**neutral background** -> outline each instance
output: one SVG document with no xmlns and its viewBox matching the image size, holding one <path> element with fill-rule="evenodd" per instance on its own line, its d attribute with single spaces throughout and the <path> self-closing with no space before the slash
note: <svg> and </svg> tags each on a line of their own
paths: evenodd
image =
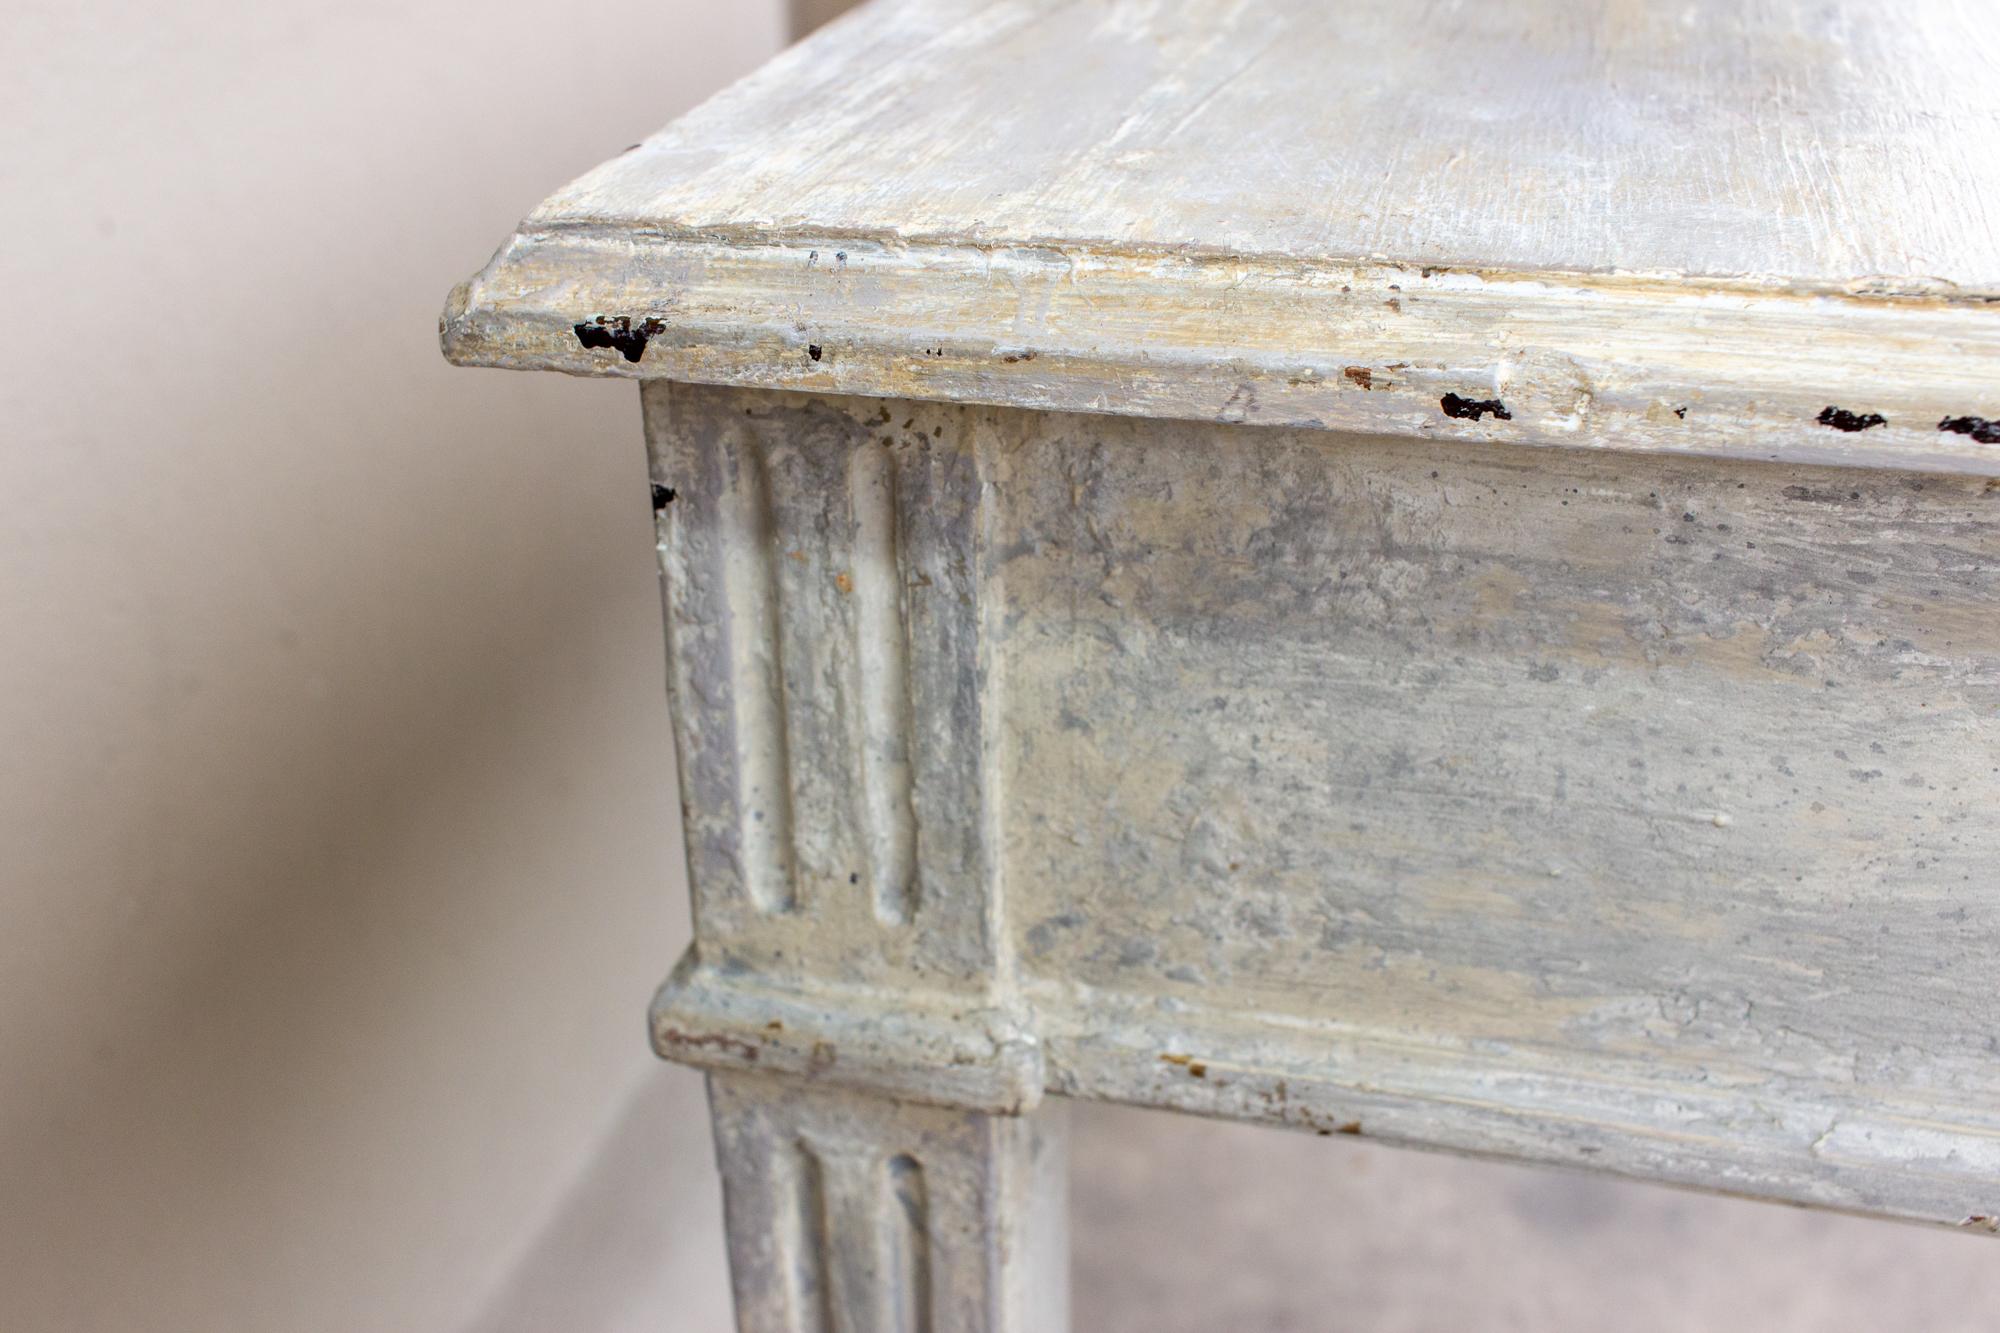
<svg viewBox="0 0 2000 1333">
<path fill-rule="evenodd" d="M 727 1323 L 717 1204 L 697 1077 L 650 1061 L 640 1015 L 686 934 L 637 394 L 629 386 L 446 368 L 433 325 L 444 296 L 541 196 L 751 66 L 784 40 L 781 0 L 657 0 L 619 7 L 429 0 L 302 6 L 223 0 L 141 5 L 11 0 L 0 20 L 0 424 L 0 1331 L 420 1330 L 711 1333 Z M 1983 1328 L 2000 1305 L 2000 1248 L 1960 1236 L 1089 1107 L 1078 1118 L 1076 1197 L 1078 1330 Z"/>
<path fill-rule="evenodd" d="M 751 67 L 783 42 L 782 0 L 655 0 L 620 6 L 462 0 L 7 2 L 0 17 L 0 393 L 0 886 L 0 1330 L 452 1330 L 477 1316 L 528 1251 L 654 1066 L 644 1042 L 643 1006 L 680 945 L 684 905 L 647 488 L 633 387 L 448 368 L 436 350 L 438 309 L 540 197 Z M 699 1136 L 679 1172 L 714 1200 Z M 720 1301 L 716 1263 L 696 1267 Z"/>
</svg>

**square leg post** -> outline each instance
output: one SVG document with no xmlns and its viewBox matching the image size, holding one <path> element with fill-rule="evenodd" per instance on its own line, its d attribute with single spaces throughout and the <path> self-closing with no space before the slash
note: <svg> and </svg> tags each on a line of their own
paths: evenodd
<svg viewBox="0 0 2000 1333">
<path fill-rule="evenodd" d="M 663 1056 L 708 1068 L 739 1324 L 749 1333 L 1058 1333 L 1067 1326 L 1064 1115 L 1043 1102 L 1042 1048 L 1014 982 L 999 855 L 998 566 L 991 553 L 993 447 L 964 408 L 658 384 L 645 389 L 696 941 L 653 1005 L 653 1044 Z"/>
<path fill-rule="evenodd" d="M 926 1106 L 810 1084 L 797 1078 L 711 1073 L 709 1080 L 739 1330 L 748 1333 L 1042 1333 L 1066 1328 L 1068 1298 L 1066 1216 L 1066 1107 L 1054 1101 L 1027 1115 L 996 1115 Z"/>
</svg>

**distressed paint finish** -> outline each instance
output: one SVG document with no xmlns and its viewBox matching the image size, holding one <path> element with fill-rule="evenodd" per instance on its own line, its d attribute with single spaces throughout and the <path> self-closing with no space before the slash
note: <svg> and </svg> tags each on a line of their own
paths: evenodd
<svg viewBox="0 0 2000 1333">
<path fill-rule="evenodd" d="M 709 1080 L 739 1328 L 746 1333 L 950 1333 L 993 1330 L 1045 1333 L 1066 1327 L 1068 1302 L 1066 1249 L 1067 1123 L 1059 1102 L 1027 1116 L 995 1116 L 908 1105 L 761 1076 L 713 1074 Z"/>
<path fill-rule="evenodd" d="M 1976 0 L 1921 0 L 1890 6 L 1780 0 L 1490 5 L 1382 0 L 1332 6 L 1265 0 L 883 0 L 828 30 L 545 203 L 445 311 L 444 343 L 462 363 L 1478 440 L 2000 474 L 2000 446 L 1938 425 L 2000 416 L 2000 238 L 1990 202 L 2000 195 L 2000 31 Z M 1446 397 L 1503 403 L 1506 414 L 1451 415 Z M 649 332 L 620 348 L 602 340 L 598 318 Z"/>
<path fill-rule="evenodd" d="M 1976 479 L 1511 450 L 1081 417 L 1008 415 L 1004 471 L 1008 868 L 1016 935 L 1056 1090 L 1615 1170 L 1629 1175 L 1956 1223 L 2000 1212 L 2000 1004 L 1992 985 L 2000 911 L 2000 487 Z"/>
<path fill-rule="evenodd" d="M 718 1068 L 766 1068 L 982 1109 L 1034 1103 L 1019 1081 L 1039 1075 L 1049 1090 L 1519 1158 L 1952 1224 L 2000 1215 L 2000 1007 L 1989 981 L 2000 934 L 2000 486 L 1975 478 L 1543 451 L 673 386 L 648 390 L 660 483 L 680 486 L 742 421 L 797 450 L 817 503 L 843 513 L 855 458 L 881 451 L 979 481 L 985 539 L 972 595 L 989 737 L 978 784 L 999 807 L 1001 866 L 983 882 L 1006 903 L 985 1006 L 953 1011 L 916 985 L 895 994 L 818 984 L 822 961 L 873 956 L 885 927 L 865 906 L 821 919 L 809 952 L 705 966 L 733 937 L 705 910 L 697 955 L 673 984 L 676 1056 Z M 795 630 L 856 664 L 867 642 L 822 609 Z M 856 1063 L 814 1069 L 809 1050 L 785 1047 L 801 1022 Z"/>
<path fill-rule="evenodd" d="M 962 437 L 918 436 L 882 402 L 855 413 L 823 405 L 735 398 L 662 382 L 647 386 L 644 402 L 655 483 L 675 495 L 656 515 L 698 949 L 656 1001 L 653 1032 L 661 1053 L 695 1060 L 722 1052 L 769 1069 L 997 1111 L 1032 1107 L 1044 1085 L 1039 1053 L 1011 991 L 998 864 L 994 694 L 1000 672 L 979 619 L 990 606 L 989 508 L 979 457 Z M 831 994 L 865 1010 L 886 992 L 898 997 L 879 1022 L 843 1030 Z M 946 1052 L 939 1074 L 907 1068 L 913 1044 Z"/>
<path fill-rule="evenodd" d="M 643 379 L 697 939 L 653 1004 L 655 1048 L 709 1070 L 744 1328 L 1058 1330 L 1063 1324 L 1059 1096 L 1107 1099 L 2000 1231 L 2000 581 L 2000 100 L 2000 30 L 1973 0 L 1467 4 L 1456 0 L 878 0 L 546 202 L 445 308 L 440 336 L 455 362 Z"/>
<path fill-rule="evenodd" d="M 537 223 L 728 232 L 968 238 L 991 242 L 1089 241 L 1138 248 L 1197 248 L 1234 257 L 1361 258 L 1532 271 L 1653 273 L 1826 285 L 1949 283 L 1968 294 L 2000 291 L 2000 235 L 1990 225 L 2000 166 L 1990 153 L 2000 126 L 1989 83 L 2000 68 L 2000 34 L 1978 0 L 1913 0 L 1882 6 L 1809 0 L 1523 0 L 1503 8 L 1457 0 L 1356 0 L 1337 6 L 1286 0 L 889 0 L 786 55 L 545 202 Z"/>
</svg>

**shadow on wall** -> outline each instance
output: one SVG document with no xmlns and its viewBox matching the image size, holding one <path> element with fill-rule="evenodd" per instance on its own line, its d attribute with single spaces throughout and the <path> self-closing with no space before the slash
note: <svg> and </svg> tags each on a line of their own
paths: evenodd
<svg viewBox="0 0 2000 1333">
<path fill-rule="evenodd" d="M 803 37 L 832 19 L 855 7 L 859 0 L 788 0 L 789 8 L 790 32 L 794 38 Z"/>
<path fill-rule="evenodd" d="M 479 1318 L 462 1333 L 662 1333 L 719 1333 L 734 1326 L 721 1224 L 721 1189 L 713 1163 L 704 1080 L 696 1070 L 664 1065 L 647 1078 L 550 1225 Z"/>
<path fill-rule="evenodd" d="M 48 9 L 0 59 L 5 284 L 23 310 L 122 312 L 115 337 L 51 340 L 48 320 L 13 320 L 1 360 L 10 448 L 0 452 L 0 755 L 0 1274 L 0 1329 L 454 1328 L 473 1315 L 546 1222 L 650 1068 L 643 1003 L 678 951 L 685 909 L 644 466 L 632 386 L 451 370 L 435 350 L 436 308 L 534 200 L 757 62 L 780 40 L 781 6 L 666 3 L 604 21 L 560 21 L 514 0 L 294 11 L 227 0 L 119 18 Z M 579 108 L 578 87 L 619 88 L 616 104 Z"/>
</svg>

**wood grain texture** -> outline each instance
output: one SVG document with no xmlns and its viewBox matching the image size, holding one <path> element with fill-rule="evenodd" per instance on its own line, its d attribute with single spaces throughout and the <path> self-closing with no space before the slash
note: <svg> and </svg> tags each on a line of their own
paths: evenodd
<svg viewBox="0 0 2000 1333">
<path fill-rule="evenodd" d="M 446 350 L 465 363 L 1468 438 L 2000 473 L 2000 445 L 1937 429 L 1948 418 L 2000 416 L 2000 242 L 1991 202 L 2000 195 L 2000 28 L 1971 0 L 1917 0 L 1893 6 L 1783 0 L 1519 4 L 1121 0 L 878 0 L 549 200 L 445 312 Z M 1441 410 L 1446 395 L 1503 402 L 1508 415 L 1467 419 Z M 649 332 L 622 347 L 575 334 L 601 318 Z M 1884 424 L 1848 433 L 1818 420 L 1828 406 Z"/>
<path fill-rule="evenodd" d="M 535 224 L 603 224 L 701 234 L 830 234 L 988 243 L 1195 248 L 1239 258 L 1367 260 L 1525 271 L 1724 277 L 1846 288 L 1849 284 L 1999 293 L 2000 110 L 1990 91 L 2000 67 L 2000 35 L 1986 6 L 1961 0 L 1874 5 L 1805 0 L 1533 0 L 1501 6 L 1457 0 L 1372 0 L 1332 5 L 1281 0 L 887 0 L 861 22 L 787 55 L 543 204 Z"/>
</svg>

